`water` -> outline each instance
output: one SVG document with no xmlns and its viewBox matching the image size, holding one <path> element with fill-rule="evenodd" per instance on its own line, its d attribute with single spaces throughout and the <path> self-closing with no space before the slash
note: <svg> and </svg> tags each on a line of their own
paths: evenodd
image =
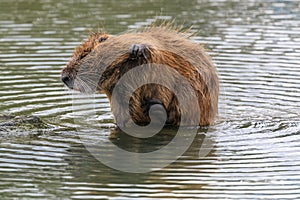
<svg viewBox="0 0 300 200">
<path fill-rule="evenodd" d="M 16 115 L 26 115 L 30 114 L 39 116 L 55 127 L 49 131 L 13 136 L 1 131 L 0 158 L 0 199 L 155 199 L 300 199 L 300 122 L 299 118 L 300 104 L 300 3 L 296 1 L 279 0 L 257 1 L 222 1 L 218 0 L 180 1 L 77 1 L 64 3 L 55 0 L 43 1 L 12 1 L 2 0 L 0 8 L 0 103 L 0 113 L 8 113 Z M 221 81 L 220 112 L 221 117 L 217 124 L 199 133 L 186 153 L 175 162 L 160 170 L 143 174 L 125 173 L 106 167 L 93 156 L 84 145 L 84 139 L 102 141 L 103 147 L 107 147 L 107 156 L 114 160 L 114 156 L 106 145 L 110 141 L 130 151 L 143 152 L 159 149 L 173 137 L 171 132 L 152 140 L 138 140 L 114 134 L 112 117 L 107 98 L 103 95 L 96 95 L 90 100 L 82 97 L 81 105 L 72 105 L 72 94 L 68 92 L 60 81 L 60 73 L 62 68 L 68 61 L 74 49 L 88 34 L 89 30 L 104 27 L 110 34 L 116 34 L 151 23 L 156 17 L 163 19 L 176 18 L 177 23 L 187 26 L 193 25 L 192 31 L 199 31 L 198 36 L 194 38 L 196 42 L 205 43 L 212 51 Z M 83 139 L 77 130 L 89 132 L 88 127 L 83 127 L 76 119 L 86 112 L 90 112 L 88 120 L 97 124 L 98 130 L 95 134 L 88 135 Z M 198 158 L 204 134 L 210 137 L 213 148 L 205 158 Z M 164 161 L 162 156 L 157 162 Z"/>
</svg>

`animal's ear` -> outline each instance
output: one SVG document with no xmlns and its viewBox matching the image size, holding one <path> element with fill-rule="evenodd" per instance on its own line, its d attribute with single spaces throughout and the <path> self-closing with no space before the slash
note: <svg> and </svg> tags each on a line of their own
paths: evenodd
<svg viewBox="0 0 300 200">
<path fill-rule="evenodd" d="M 100 43 L 103 42 L 108 39 L 108 35 L 104 34 L 106 35 L 103 35 L 98 38 L 98 42 Z"/>
</svg>

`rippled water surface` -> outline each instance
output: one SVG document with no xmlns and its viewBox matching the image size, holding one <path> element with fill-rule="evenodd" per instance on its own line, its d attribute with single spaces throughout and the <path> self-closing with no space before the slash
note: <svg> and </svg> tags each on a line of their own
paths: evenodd
<svg viewBox="0 0 300 200">
<path fill-rule="evenodd" d="M 155 199 L 300 199 L 300 13 L 300 2 L 283 0 L 252 1 L 224 1 L 218 0 L 166 1 L 73 1 L 63 2 L 54 0 L 42 1 L 21 0 L 15 1 L 1 0 L 0 7 L 0 113 L 19 115 L 37 115 L 53 126 L 51 130 L 15 135 L 7 131 L 1 131 L 0 156 L 0 199 Z M 68 61 L 75 47 L 88 35 L 89 31 L 104 27 L 112 35 L 149 24 L 157 17 L 163 19 L 176 18 L 176 22 L 187 27 L 193 25 L 192 31 L 199 32 L 194 41 L 206 44 L 210 48 L 221 79 L 220 118 L 217 124 L 198 133 L 189 149 L 176 161 L 163 169 L 143 174 L 126 173 L 107 167 L 97 160 L 84 145 L 86 141 L 99 140 L 107 157 L 112 160 L 116 159 L 107 144 L 111 141 L 119 146 L 132 152 L 146 152 L 156 150 L 167 144 L 172 136 L 172 132 L 149 140 L 136 140 L 114 133 L 112 116 L 107 98 L 101 94 L 88 98 L 78 97 L 75 104 L 71 94 L 60 81 L 60 73 L 62 68 Z M 96 124 L 98 130 L 93 134 L 82 135 L 93 132 L 79 122 L 82 115 L 90 112 L 87 120 Z M 205 157 L 199 157 L 204 134 L 209 137 L 211 150 Z M 162 155 L 159 160 L 148 161 L 155 163 L 168 159 L 168 155 Z"/>
</svg>

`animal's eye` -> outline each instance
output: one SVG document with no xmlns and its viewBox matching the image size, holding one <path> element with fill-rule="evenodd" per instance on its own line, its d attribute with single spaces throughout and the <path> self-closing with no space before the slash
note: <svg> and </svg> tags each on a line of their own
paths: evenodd
<svg viewBox="0 0 300 200">
<path fill-rule="evenodd" d="M 107 37 L 100 37 L 98 40 L 98 42 L 102 42 L 108 39 L 107 38 Z"/>
</svg>

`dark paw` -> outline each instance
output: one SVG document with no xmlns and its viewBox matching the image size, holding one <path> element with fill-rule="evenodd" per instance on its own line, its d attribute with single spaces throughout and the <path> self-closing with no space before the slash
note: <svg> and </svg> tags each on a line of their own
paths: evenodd
<svg viewBox="0 0 300 200">
<path fill-rule="evenodd" d="M 148 105 L 151 106 L 155 104 L 161 104 L 159 105 L 163 106 L 163 103 L 158 99 L 157 99 L 153 98 L 155 99 L 151 99 L 148 101 Z"/>
<path fill-rule="evenodd" d="M 142 105 L 142 106 L 144 109 L 145 113 L 148 113 L 151 106 L 155 105 L 159 105 L 163 107 L 164 107 L 163 103 L 158 99 L 153 98 L 155 99 L 146 100 Z"/>
<path fill-rule="evenodd" d="M 160 104 L 156 104 L 152 105 L 149 111 L 149 115 L 151 119 L 151 122 L 157 124 L 165 124 L 167 119 L 167 116 L 164 106 Z"/>
<path fill-rule="evenodd" d="M 160 100 L 156 99 L 150 99 L 142 105 L 144 108 L 144 110 L 145 114 L 149 116 L 150 114 L 150 110 L 151 108 L 152 116 L 154 118 L 150 119 L 154 122 L 165 122 L 166 120 L 166 113 L 165 108 L 163 104 Z"/>
<path fill-rule="evenodd" d="M 148 55 L 148 49 L 146 45 L 142 44 L 133 44 L 130 49 L 130 58 L 133 59 L 143 58 L 148 59 L 147 53 Z"/>
</svg>

